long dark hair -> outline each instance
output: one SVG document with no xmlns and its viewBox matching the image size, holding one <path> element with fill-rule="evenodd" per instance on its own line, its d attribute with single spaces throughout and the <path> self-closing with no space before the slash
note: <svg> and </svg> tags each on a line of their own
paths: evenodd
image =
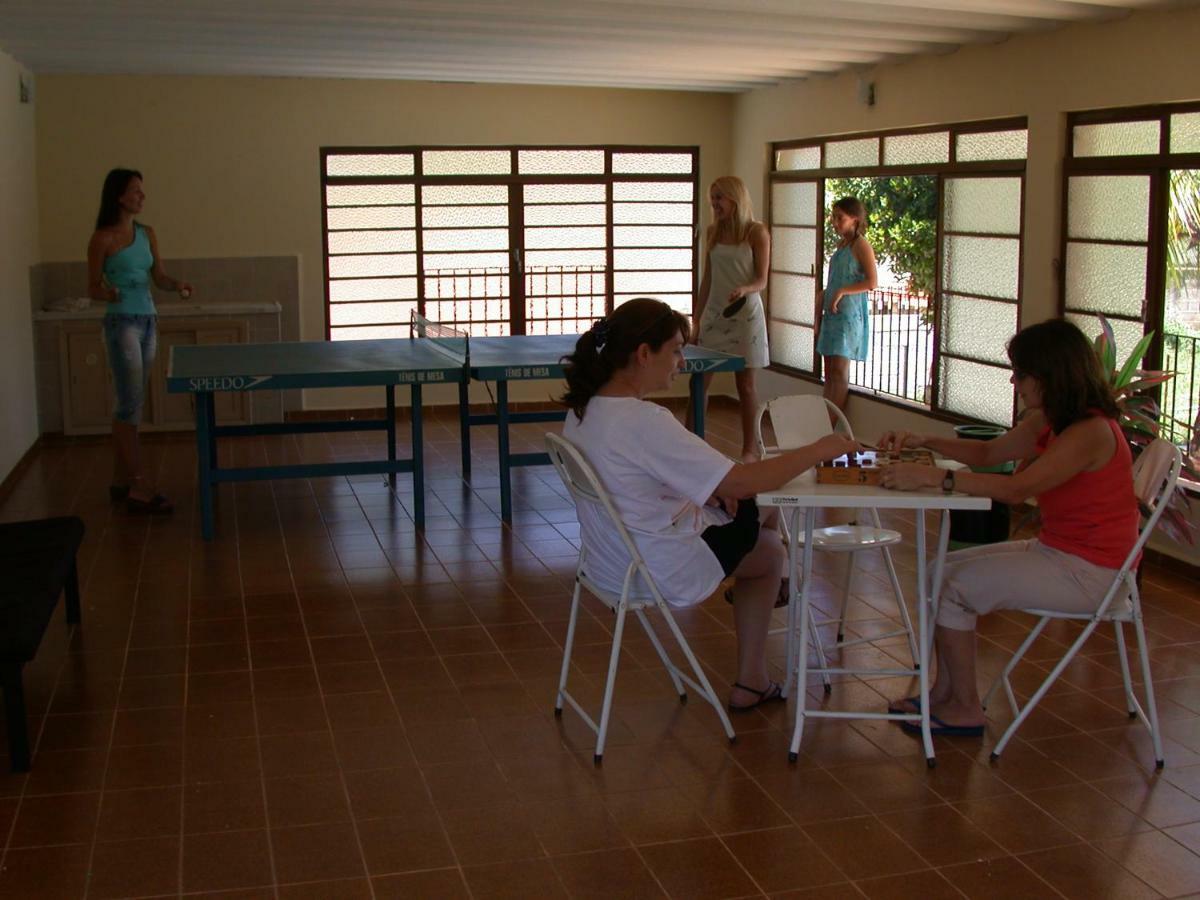
<svg viewBox="0 0 1200 900">
<path fill-rule="evenodd" d="M 120 219 L 120 207 L 119 200 L 127 188 L 131 180 L 135 178 L 142 179 L 142 175 L 138 170 L 118 168 L 112 170 L 107 174 L 102 188 L 100 204 L 95 226 L 97 230 L 116 224 Z"/>
<path fill-rule="evenodd" d="M 1108 417 L 1118 418 L 1119 410 L 1097 354 L 1092 344 L 1077 326 L 1061 317 L 1023 328 L 1009 341 L 1007 352 L 1015 374 L 1034 376 L 1040 383 L 1043 400 L 1043 411 L 1055 433 L 1060 433 L 1073 423 L 1088 418 L 1095 410 Z"/>
<path fill-rule="evenodd" d="M 687 341 L 691 332 L 687 318 L 664 302 L 651 298 L 639 297 L 625 302 L 606 318 L 597 321 L 590 330 L 579 337 L 574 353 L 563 357 L 568 388 L 561 400 L 582 421 L 588 401 L 609 381 L 614 372 L 624 367 L 641 344 L 647 344 L 652 351 L 657 351 L 678 333 Z"/>
<path fill-rule="evenodd" d="M 866 232 L 868 221 L 867 211 L 863 203 L 855 197 L 848 196 L 836 200 L 833 204 L 833 208 L 837 209 L 847 215 L 856 218 L 854 238 L 862 237 Z"/>
</svg>

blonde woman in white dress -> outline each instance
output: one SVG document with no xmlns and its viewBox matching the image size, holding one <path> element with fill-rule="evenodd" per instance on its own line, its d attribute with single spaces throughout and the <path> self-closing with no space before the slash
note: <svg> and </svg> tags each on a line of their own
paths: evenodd
<svg viewBox="0 0 1200 900">
<path fill-rule="evenodd" d="M 697 344 L 743 357 L 746 369 L 735 373 L 742 430 L 742 458 L 746 463 L 757 459 L 754 418 L 757 409 L 756 370 L 769 365 L 769 359 L 765 315 L 760 291 L 766 286 L 770 264 L 770 237 L 766 226 L 754 219 L 751 199 L 744 183 L 736 176 L 721 176 L 708 189 L 713 219 L 706 232 L 704 273 L 698 295 L 699 304 L 693 316 L 697 326 Z M 704 386 L 706 396 L 712 375 L 705 375 Z"/>
</svg>

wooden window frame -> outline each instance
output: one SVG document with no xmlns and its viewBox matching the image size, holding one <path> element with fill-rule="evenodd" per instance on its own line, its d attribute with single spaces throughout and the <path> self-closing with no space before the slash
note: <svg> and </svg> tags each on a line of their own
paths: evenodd
<svg viewBox="0 0 1200 900">
<path fill-rule="evenodd" d="M 417 293 L 415 300 L 418 312 L 425 314 L 424 230 L 422 223 L 421 187 L 432 185 L 509 185 L 509 252 L 524 245 L 523 199 L 518 196 L 525 185 L 605 184 L 606 219 L 605 230 L 606 257 L 605 314 L 612 313 L 615 292 L 614 265 L 613 183 L 622 182 L 676 182 L 692 184 L 692 244 L 691 292 L 693 309 L 699 281 L 698 237 L 700 200 L 699 177 L 699 146 L 690 145 L 415 145 L 393 146 L 321 146 L 319 156 L 322 221 L 322 244 L 325 340 L 332 340 L 329 208 L 326 199 L 326 187 L 340 185 L 369 185 L 414 184 L 415 242 Z M 423 171 L 423 153 L 431 151 L 509 151 L 511 160 L 509 175 L 426 175 Z M 604 151 L 604 173 L 519 175 L 518 161 L 520 151 L 590 151 Z M 394 176 L 328 176 L 327 159 L 331 156 L 373 155 L 379 154 L 412 154 L 414 162 L 413 175 Z M 613 155 L 622 153 L 686 154 L 691 156 L 691 173 L 613 173 Z M 509 301 L 510 334 L 525 334 L 525 279 L 512 277 Z M 396 302 L 383 300 L 366 302 Z"/>
<path fill-rule="evenodd" d="M 851 384 L 850 391 L 874 401 L 908 410 L 917 410 L 933 419 L 956 423 L 981 421 L 940 408 L 940 360 L 942 356 L 988 365 L 994 362 L 953 354 L 944 354 L 941 348 L 941 316 L 944 178 L 965 175 L 993 175 L 999 177 L 1018 177 L 1021 182 L 1020 228 L 1016 236 L 1018 243 L 1018 268 L 1017 297 L 1010 302 L 1016 305 L 1018 330 L 1022 320 L 1027 156 L 1019 159 L 957 161 L 957 137 L 966 134 L 1028 129 L 1028 117 L 1020 116 L 915 127 L 837 134 L 775 142 L 769 145 L 769 164 L 764 186 L 767 221 L 771 224 L 771 187 L 778 183 L 817 180 L 817 205 L 822 214 L 825 207 L 825 180 L 831 178 L 864 177 L 885 177 L 899 175 L 932 175 L 937 179 L 938 215 L 935 238 L 936 254 L 930 385 L 930 403 L 926 405 L 895 396 L 869 393 Z M 949 160 L 944 163 L 863 166 L 825 168 L 825 145 L 830 142 L 878 138 L 881 162 L 885 137 L 937 133 L 949 133 Z M 775 163 L 779 150 L 819 147 L 821 168 L 775 170 Z M 821 360 L 814 347 L 813 371 L 809 372 L 772 361 L 768 369 L 816 384 L 822 384 Z M 823 286 L 823 259 L 816 276 L 817 289 Z M 767 307 L 768 328 L 771 320 L 769 293 Z M 823 222 L 818 221 L 818 228 L 824 230 Z"/>
</svg>

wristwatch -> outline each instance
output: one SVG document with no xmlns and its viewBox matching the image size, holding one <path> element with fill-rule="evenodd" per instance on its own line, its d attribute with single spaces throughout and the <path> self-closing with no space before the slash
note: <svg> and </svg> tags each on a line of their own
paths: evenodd
<svg viewBox="0 0 1200 900">
<path fill-rule="evenodd" d="M 944 493 L 953 493 L 955 486 L 955 470 L 951 469 L 947 469 L 942 481 L 941 486 Z"/>
</svg>

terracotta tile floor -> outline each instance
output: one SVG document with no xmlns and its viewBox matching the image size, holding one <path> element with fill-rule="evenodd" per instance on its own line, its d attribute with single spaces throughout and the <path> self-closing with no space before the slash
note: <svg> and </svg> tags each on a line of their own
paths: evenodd
<svg viewBox="0 0 1200 900">
<path fill-rule="evenodd" d="M 35 759 L 30 775 L 0 775 L 0 896 L 7 897 L 627 897 L 1159 897 L 1200 893 L 1200 585 L 1148 566 L 1145 589 L 1169 766 L 1155 774 L 1145 731 L 1125 717 L 1112 637 L 1098 635 L 996 765 L 987 756 L 1008 714 L 1000 714 L 983 740 L 941 741 L 936 770 L 927 770 L 918 744 L 887 722 L 823 721 L 809 726 L 798 764 L 786 763 L 790 713 L 783 704 L 734 719 L 740 740 L 728 745 L 708 708 L 677 703 L 643 636 L 628 631 L 610 741 L 602 768 L 593 768 L 591 735 L 574 714 L 551 715 L 578 537 L 573 511 L 549 466 L 517 472 L 515 527 L 500 525 L 493 443 L 481 432 L 471 484 L 458 478 L 456 420 L 435 415 L 428 425 L 429 523 L 423 538 L 411 526 L 406 478 L 394 498 L 377 477 L 227 485 L 219 490 L 217 540 L 200 541 L 193 490 L 194 449 L 188 436 L 149 439 L 148 456 L 178 511 L 165 519 L 132 518 L 107 503 L 107 441 L 60 441 L 43 448 L 0 510 L 4 521 L 75 512 L 88 523 L 81 559 L 83 626 L 71 632 L 58 613 L 27 676 Z M 372 436 L 241 439 L 221 448 L 244 464 L 365 455 Z M 735 657 L 729 606 L 715 599 L 677 618 L 718 684 L 729 682 Z M 592 603 L 581 622 L 573 679 L 583 697 L 598 698 L 607 657 L 611 615 Z M 878 563 L 864 560 L 850 630 L 865 635 L 886 631 L 887 589 Z M 1018 616 L 994 616 L 983 623 L 979 656 L 984 676 L 994 673 L 1029 625 Z M 911 688 L 902 678 L 837 683 L 829 704 L 881 708 L 883 699 Z M 1017 689 L 1030 690 L 1070 633 L 1064 627 L 1040 640 Z M 710 438 L 723 450 L 734 451 L 736 418 L 726 405 L 714 410 Z M 821 560 L 817 580 L 820 603 L 833 606 L 840 574 Z M 857 659 L 903 657 L 903 644 L 893 639 L 854 652 Z M 513 449 L 537 449 L 541 432 L 527 425 Z M 897 555 L 906 582 L 913 579 L 911 547 Z"/>
</svg>

